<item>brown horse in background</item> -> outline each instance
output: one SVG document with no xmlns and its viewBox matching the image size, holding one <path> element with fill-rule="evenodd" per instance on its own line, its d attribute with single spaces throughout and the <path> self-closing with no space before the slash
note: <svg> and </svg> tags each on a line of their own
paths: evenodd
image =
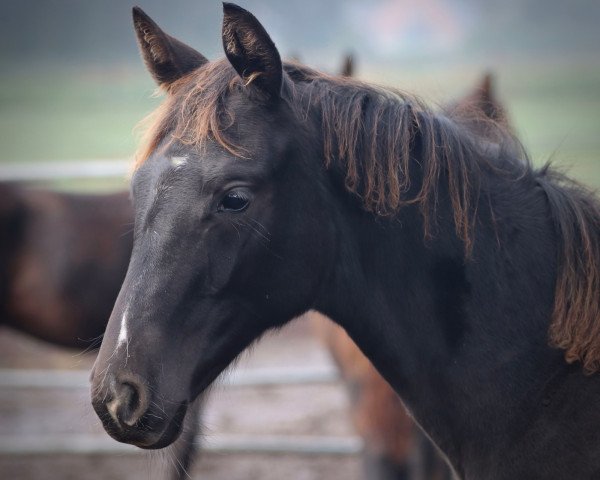
<svg viewBox="0 0 600 480">
<path fill-rule="evenodd" d="M 363 439 L 365 447 L 364 462 L 366 477 L 373 480 L 448 480 L 452 478 L 450 469 L 441 454 L 408 414 L 399 397 L 363 354 L 342 328 L 322 315 L 314 312 L 310 314 L 315 329 L 327 347 L 340 372 L 350 394 L 352 420 L 357 431 Z M 489 118 L 508 126 L 506 111 L 496 97 L 492 75 L 488 72 L 473 90 L 457 101 L 450 103 L 445 109 L 463 112 L 466 116 L 472 111 L 476 116 L 482 112 Z M 354 58 L 349 55 L 345 60 L 341 71 L 343 76 L 354 76 Z"/>
<path fill-rule="evenodd" d="M 120 285 L 125 275 L 132 246 L 132 206 L 127 192 L 99 195 L 68 194 L 49 190 L 30 188 L 16 184 L 0 184 L 0 210 L 2 257 L 1 323 L 53 344 L 74 348 L 86 348 L 102 336 Z"/>
<path fill-rule="evenodd" d="M 125 276 L 132 248 L 132 231 L 133 213 L 129 192 L 91 195 L 66 193 L 11 183 L 0 183 L 0 312 L 0 325 L 4 325 L 55 345 L 77 349 L 96 349 L 100 343 L 117 294 Z M 185 470 L 190 466 L 195 449 L 194 440 L 198 431 L 197 412 L 187 417 L 183 436 L 171 448 L 176 462 L 170 467 L 169 477 L 177 480 L 186 478 Z M 200 401 L 195 408 L 200 410 Z"/>
</svg>

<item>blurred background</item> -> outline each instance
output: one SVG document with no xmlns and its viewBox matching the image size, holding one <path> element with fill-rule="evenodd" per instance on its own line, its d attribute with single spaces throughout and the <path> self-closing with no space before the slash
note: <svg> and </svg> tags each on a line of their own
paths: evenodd
<svg viewBox="0 0 600 480">
<path fill-rule="evenodd" d="M 445 105 L 474 91 L 485 73 L 493 73 L 494 95 L 507 111 L 511 124 L 536 164 L 550 159 L 593 188 L 600 186 L 600 3 L 595 0 L 507 0 L 500 2 L 477 0 L 308 0 L 296 1 L 238 1 L 261 21 L 284 55 L 333 74 L 340 71 L 345 55 L 353 54 L 356 77 L 418 94 L 433 105 Z M 140 59 L 131 23 L 131 3 L 121 0 L 86 2 L 78 0 L 1 0 L 0 27 L 0 180 L 16 180 L 53 192 L 103 193 L 124 191 L 127 187 L 126 170 L 136 146 L 136 124 L 161 101 Z M 221 479 L 272 478 L 314 479 L 363 477 L 359 454 L 363 445 L 353 426 L 350 401 L 329 354 L 303 319 L 281 333 L 270 336 L 240 363 L 241 374 L 214 391 L 204 413 L 206 451 L 193 468 L 193 478 Z M 86 376 L 94 355 L 63 349 L 15 332 L 15 328 L 1 327 L 0 332 L 0 478 L 164 478 L 173 459 L 167 455 L 148 455 L 116 444 L 103 433 L 87 405 Z M 211 58 L 221 56 L 221 2 L 200 0 L 138 0 L 138 4 L 168 32 Z M 54 228 L 72 228 L 68 241 L 88 223 L 66 226 L 65 198 L 37 197 L 36 217 L 41 217 L 39 204 L 56 205 Z M 2 244 L 7 251 L 15 219 L 6 213 L 11 202 L 0 194 Z M 38 310 L 47 313 L 37 282 L 22 280 Z M 56 252 L 49 248 L 44 259 L 63 281 L 69 275 L 60 269 Z M 123 232 L 117 236 L 126 238 L 130 227 L 120 220 Z M 37 237 L 61 236 L 36 229 Z M 51 279 L 39 267 L 38 282 Z M 29 202 L 20 192 L 18 204 Z M 2 285 L 2 296 L 11 289 Z M 61 249 L 71 248 L 65 239 Z M 96 272 L 89 264 L 84 272 Z"/>
<path fill-rule="evenodd" d="M 490 70 L 497 76 L 498 94 L 507 107 L 519 135 L 535 159 L 544 159 L 557 152 L 557 160 L 576 166 L 586 180 L 596 182 L 600 118 L 600 5 L 595 0 L 507 0 L 500 2 L 469 0 L 289 1 L 240 1 L 262 21 L 284 56 L 297 56 L 307 64 L 332 72 L 338 70 L 344 54 L 353 52 L 357 60 L 357 73 L 361 78 L 413 91 L 434 102 L 443 102 L 471 89 L 483 71 Z M 0 53 L 2 60 L 0 83 L 0 161 L 6 162 L 129 158 L 136 142 L 132 130 L 136 123 L 160 101 L 151 97 L 154 87 L 139 58 L 130 19 L 131 3 L 118 0 L 95 2 L 60 0 L 21 1 L 3 0 L 0 21 Z M 171 2 L 140 0 L 139 4 L 165 29 L 211 58 L 221 55 L 220 31 L 221 13 L 220 1 L 182 0 Z"/>
</svg>

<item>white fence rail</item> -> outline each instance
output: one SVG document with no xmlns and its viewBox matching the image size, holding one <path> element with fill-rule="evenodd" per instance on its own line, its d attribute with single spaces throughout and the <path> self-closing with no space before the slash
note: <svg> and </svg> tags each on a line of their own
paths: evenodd
<svg viewBox="0 0 600 480">
<path fill-rule="evenodd" d="M 363 442 L 359 437 L 351 436 L 268 435 L 212 434 L 208 437 L 200 437 L 196 440 L 204 451 L 223 453 L 323 455 L 355 455 L 363 450 Z M 105 435 L 83 434 L 45 434 L 0 436 L 0 455 L 95 454 L 138 454 L 142 451 L 134 447 L 116 442 Z M 220 377 L 218 383 L 228 387 L 248 387 L 281 386 L 307 384 L 329 384 L 340 379 L 337 371 L 331 364 L 322 366 L 295 368 L 255 368 L 228 371 Z M 0 388 L 12 391 L 16 389 L 89 389 L 89 372 L 75 370 L 0 369 Z"/>
<path fill-rule="evenodd" d="M 233 387 L 290 385 L 309 384 L 325 384 L 337 381 L 339 378 L 337 370 L 331 366 L 324 365 L 317 367 L 289 368 L 255 368 L 243 370 L 232 370 L 225 373 L 219 379 L 220 384 Z M 0 369 L 0 388 L 12 389 L 17 388 L 45 388 L 72 389 L 89 388 L 89 372 L 85 371 L 21 369 Z"/>
<path fill-rule="evenodd" d="M 354 455 L 361 452 L 363 445 L 361 438 L 354 437 L 301 436 L 297 435 L 258 435 L 213 434 L 209 436 L 195 439 L 203 451 L 222 453 L 250 453 L 275 454 L 279 453 L 309 455 Z M 133 446 L 117 442 L 106 435 L 80 434 L 43 434 L 36 435 L 0 436 L 0 454 L 10 455 L 83 454 L 141 454 L 145 452 Z"/>
<path fill-rule="evenodd" d="M 70 179 L 120 178 L 124 178 L 129 174 L 132 163 L 130 160 L 86 160 L 84 161 L 44 162 L 32 163 L 22 163 L 0 164 L 0 181 L 46 181 Z"/>
</svg>

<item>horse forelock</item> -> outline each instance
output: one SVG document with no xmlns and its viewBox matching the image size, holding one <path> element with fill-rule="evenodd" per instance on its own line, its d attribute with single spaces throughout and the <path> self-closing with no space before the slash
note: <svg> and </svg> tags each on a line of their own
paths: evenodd
<svg viewBox="0 0 600 480">
<path fill-rule="evenodd" d="M 209 62 L 169 85 L 168 94 L 162 104 L 139 124 L 145 132 L 135 156 L 135 169 L 143 164 L 165 139 L 177 140 L 186 145 L 201 145 L 209 138 L 214 140 L 228 151 L 237 156 L 243 156 L 244 149 L 226 136 L 223 132 L 234 122 L 234 112 L 227 109 L 226 99 L 233 88 L 242 87 L 242 80 L 225 58 L 218 61 Z"/>
</svg>

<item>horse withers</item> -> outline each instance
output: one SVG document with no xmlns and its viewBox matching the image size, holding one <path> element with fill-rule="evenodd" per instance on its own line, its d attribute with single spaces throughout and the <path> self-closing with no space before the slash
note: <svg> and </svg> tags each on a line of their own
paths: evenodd
<svg viewBox="0 0 600 480">
<path fill-rule="evenodd" d="M 140 152 L 132 184 L 135 212 L 134 249 L 127 274 L 113 311 L 92 375 L 92 403 L 107 432 L 117 440 L 152 449 L 169 445 L 178 437 L 188 406 L 246 348 L 264 333 L 313 308 L 340 324 L 402 398 L 416 420 L 448 458 L 457 476 L 466 479 L 594 479 L 600 470 L 600 443 L 596 434 L 600 420 L 594 402 L 600 398 L 600 382 L 595 374 L 600 364 L 600 243 L 600 209 L 594 195 L 548 168 L 533 169 L 504 128 L 492 123 L 483 130 L 457 116 L 436 114 L 412 96 L 350 80 L 330 77 L 300 66 L 282 64 L 276 46 L 254 16 L 235 5 L 225 4 L 222 37 L 226 59 L 213 62 L 163 32 L 137 8 L 133 18 L 146 65 L 167 94 Z"/>
</svg>

